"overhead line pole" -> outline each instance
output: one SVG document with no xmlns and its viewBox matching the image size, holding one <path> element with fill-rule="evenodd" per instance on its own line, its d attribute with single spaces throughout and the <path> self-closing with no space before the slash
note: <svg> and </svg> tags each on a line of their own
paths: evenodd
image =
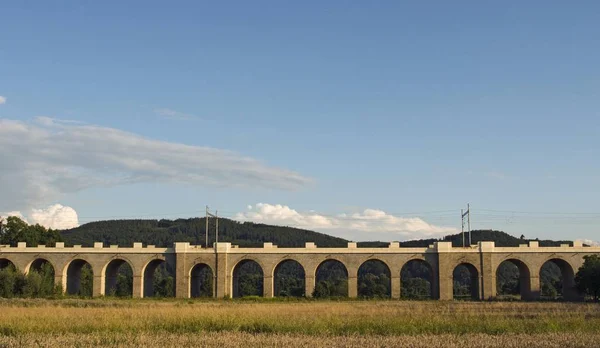
<svg viewBox="0 0 600 348">
<path fill-rule="evenodd" d="M 465 247 L 465 243 L 464 226 L 464 213 L 462 208 L 461 211 L 461 228 L 462 242 L 463 248 Z"/>
<path fill-rule="evenodd" d="M 205 210 L 205 247 L 208 248 L 208 237 L 209 219 L 209 211 L 208 213 L 209 208 L 208 205 L 206 205 Z"/>
<path fill-rule="evenodd" d="M 216 249 L 216 243 L 218 243 L 218 226 L 219 228 L 218 221 L 218 210 L 215 211 L 215 214 L 210 213 L 207 206 L 206 214 L 207 216 L 207 226 L 206 230 L 208 235 L 208 219 L 209 217 L 213 217 L 216 219 L 215 230 L 215 251 Z M 207 240 L 208 242 L 208 238 L 207 236 Z"/>
<path fill-rule="evenodd" d="M 473 245 L 472 244 L 471 230 L 470 213 L 470 206 L 471 205 L 467 204 L 467 214 L 468 212 L 467 218 L 468 224 L 469 242 L 469 246 Z"/>
<path fill-rule="evenodd" d="M 465 215 L 467 218 L 467 231 L 469 235 L 468 238 L 469 247 L 471 246 L 472 242 L 471 234 L 470 221 L 470 206 L 468 203 L 466 213 L 463 208 L 462 210 L 461 208 L 461 230 L 463 245 L 463 247 L 466 247 L 465 242 L 465 234 L 464 236 L 465 230 L 464 231 L 465 226 Z"/>
</svg>

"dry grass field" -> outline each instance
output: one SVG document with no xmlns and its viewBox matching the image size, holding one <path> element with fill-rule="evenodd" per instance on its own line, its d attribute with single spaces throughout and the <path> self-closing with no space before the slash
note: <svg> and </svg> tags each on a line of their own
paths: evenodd
<svg viewBox="0 0 600 348">
<path fill-rule="evenodd" d="M 58 300 L 16 300 L 0 300 L 0 347 L 35 346 L 55 347 L 62 346 L 196 346 L 222 347 L 235 346 L 256 347 L 269 346 L 292 347 L 329 347 L 333 346 L 362 347 L 588 347 L 600 346 L 600 306 L 592 304 L 551 303 L 489 302 L 347 301 L 231 301 L 121 300 L 101 299 L 91 300 L 66 299 Z"/>
</svg>

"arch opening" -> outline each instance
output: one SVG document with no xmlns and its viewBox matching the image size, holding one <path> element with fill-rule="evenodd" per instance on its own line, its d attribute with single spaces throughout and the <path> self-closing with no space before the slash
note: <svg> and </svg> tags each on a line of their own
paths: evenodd
<svg viewBox="0 0 600 348">
<path fill-rule="evenodd" d="M 47 259 L 38 258 L 31 262 L 28 268 L 26 279 L 27 284 L 23 289 L 23 296 L 28 297 L 42 297 L 49 296 L 55 293 L 55 270 L 52 264 Z"/>
<path fill-rule="evenodd" d="M 412 299 L 430 299 L 434 298 L 433 283 L 434 282 L 433 275 L 433 271 L 431 266 L 427 261 L 415 259 L 409 261 L 402 267 L 400 276 L 401 280 L 401 298 Z"/>
<path fill-rule="evenodd" d="M 389 267 L 383 262 L 379 260 L 368 260 L 361 265 L 358 270 L 358 297 L 377 298 L 391 298 L 391 273 Z"/>
<path fill-rule="evenodd" d="M 105 295 L 109 296 L 124 297 L 131 297 L 133 294 L 133 271 L 128 262 L 122 259 L 114 259 L 106 266 L 105 275 Z"/>
<path fill-rule="evenodd" d="M 313 292 L 313 297 L 348 297 L 348 273 L 347 269 L 343 263 L 337 260 L 327 260 L 321 263 L 317 268 L 315 278 L 316 283 Z"/>
<path fill-rule="evenodd" d="M 278 297 L 301 297 L 305 296 L 305 271 L 301 264 L 294 260 L 284 260 L 277 265 L 274 270 L 274 295 Z"/>
<path fill-rule="evenodd" d="M 16 267 L 13 262 L 8 259 L 2 258 L 0 258 L 0 270 L 2 270 L 9 267 L 14 270 L 16 270 Z"/>
<path fill-rule="evenodd" d="M 207 264 L 201 263 L 196 265 L 191 269 L 190 295 L 192 298 L 207 297 L 213 297 L 214 293 L 213 280 L 213 271 Z"/>
<path fill-rule="evenodd" d="M 540 296 L 542 299 L 555 300 L 579 300 L 579 295 L 575 283 L 575 272 L 569 263 L 562 259 L 552 259 L 545 262 L 540 269 Z"/>
<path fill-rule="evenodd" d="M 496 289 L 497 297 L 502 298 L 514 298 L 527 300 L 532 299 L 530 279 L 530 272 L 528 266 L 522 261 L 515 259 L 509 259 L 502 262 L 498 267 L 496 271 Z"/>
<path fill-rule="evenodd" d="M 23 279 L 24 275 L 17 271 L 16 267 L 10 260 L 6 259 L 0 259 L 0 298 L 11 298 L 20 295 L 21 289 L 20 284 Z"/>
<path fill-rule="evenodd" d="M 235 266 L 233 273 L 233 280 L 232 284 L 233 288 L 233 296 L 234 298 L 250 296 L 263 296 L 263 271 L 260 265 L 256 262 L 252 260 L 243 260 Z"/>
<path fill-rule="evenodd" d="M 477 268 L 473 265 L 469 263 L 462 263 L 455 267 L 453 274 L 453 295 L 454 299 L 467 300 L 480 300 L 479 289 L 479 277 Z"/>
<path fill-rule="evenodd" d="M 156 259 L 149 262 L 144 269 L 143 280 L 144 284 L 143 297 L 175 297 L 175 284 L 173 274 L 174 273 L 172 267 L 164 260 L 160 259 Z"/>
<path fill-rule="evenodd" d="M 91 265 L 84 260 L 78 259 L 71 261 L 67 269 L 66 276 L 66 290 L 67 294 L 85 297 L 92 297 L 93 291 L 93 271 Z"/>
</svg>

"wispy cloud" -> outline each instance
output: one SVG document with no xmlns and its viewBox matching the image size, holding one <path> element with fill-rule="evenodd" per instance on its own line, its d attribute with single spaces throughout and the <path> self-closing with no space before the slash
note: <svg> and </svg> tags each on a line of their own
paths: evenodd
<svg viewBox="0 0 600 348">
<path fill-rule="evenodd" d="M 278 204 L 274 205 L 265 203 L 259 203 L 254 206 L 248 206 L 247 211 L 238 213 L 233 217 L 237 220 L 258 222 L 268 224 L 283 225 L 311 229 L 319 231 L 333 231 L 344 232 L 353 231 L 363 233 L 364 238 L 374 234 L 382 235 L 382 233 L 399 235 L 403 238 L 437 237 L 456 232 L 456 228 L 433 225 L 418 217 L 402 217 L 389 214 L 384 211 L 375 209 L 366 209 L 361 212 L 348 214 L 328 215 L 320 214 L 313 211 L 305 212 L 299 212 L 287 206 Z"/>
<path fill-rule="evenodd" d="M 3 104 L 5 104 L 7 100 L 7 98 L 3 96 L 0 96 L 0 105 Z"/>
<path fill-rule="evenodd" d="M 167 108 L 157 108 L 153 110 L 157 115 L 163 118 L 177 120 L 187 120 L 196 118 L 196 116 L 192 114 L 186 113 L 181 112 Z"/>
<path fill-rule="evenodd" d="M 291 190 L 301 188 L 312 181 L 308 178 L 295 172 L 265 164 L 258 160 L 227 150 L 155 140 L 117 129 L 97 126 L 66 123 L 51 118 L 41 118 L 34 122 L 0 119 L 0 156 L 2 163 L 0 174 L 1 210 L 23 209 L 57 200 L 61 194 L 78 191 L 91 187 L 105 187 L 145 182 L 170 183 L 179 183 L 208 186 L 273 188 Z"/>
</svg>

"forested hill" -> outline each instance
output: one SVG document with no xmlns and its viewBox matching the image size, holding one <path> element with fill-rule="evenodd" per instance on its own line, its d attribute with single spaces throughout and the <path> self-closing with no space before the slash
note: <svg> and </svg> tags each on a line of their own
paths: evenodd
<svg viewBox="0 0 600 348">
<path fill-rule="evenodd" d="M 528 239 L 522 236 L 522 238 L 518 238 L 502 231 L 492 230 L 472 230 L 472 244 L 476 244 L 480 241 L 495 241 L 495 246 L 502 247 L 517 247 L 521 244 L 526 244 L 530 241 L 539 241 L 540 246 L 560 246 L 560 244 L 568 244 L 572 245 L 572 241 L 560 241 L 548 240 Z M 459 247 L 463 245 L 462 235 L 459 232 L 458 234 L 448 235 L 441 239 L 424 239 L 407 241 L 401 242 L 401 246 L 408 247 L 426 247 L 440 240 L 447 241 L 451 241 L 454 247 Z M 388 243 L 378 242 L 363 242 L 358 244 L 361 246 L 370 246 L 375 247 L 388 245 Z M 465 238 L 468 244 L 468 233 L 465 233 Z"/>
<path fill-rule="evenodd" d="M 62 231 L 61 234 L 66 244 L 73 245 L 80 244 L 84 246 L 92 246 L 94 242 L 103 242 L 107 244 L 117 244 L 123 246 L 130 246 L 135 242 L 141 242 L 147 245 L 170 246 L 175 242 L 189 242 L 195 245 L 205 245 L 206 218 L 192 218 L 190 219 L 164 220 L 113 220 L 88 223 L 73 229 Z M 244 247 L 262 247 L 264 242 L 269 242 L 282 247 L 303 247 L 305 242 L 310 241 L 319 246 L 342 247 L 347 246 L 347 240 L 312 231 L 282 226 L 276 226 L 246 222 L 242 223 L 227 219 L 219 218 L 219 241 L 232 243 Z M 209 235 L 209 246 L 215 241 L 215 220 L 210 218 Z"/>
<path fill-rule="evenodd" d="M 76 228 L 60 232 L 67 245 L 75 245 L 92 246 L 94 242 L 103 242 L 107 245 L 112 244 L 123 246 L 130 246 L 135 242 L 141 242 L 147 245 L 166 246 L 171 246 L 173 242 L 189 242 L 196 245 L 205 245 L 205 218 L 192 218 L 190 219 L 164 220 L 113 220 L 88 223 Z M 219 241 L 224 241 L 245 247 L 260 247 L 265 242 L 271 242 L 281 247 L 303 247 L 305 242 L 313 242 L 320 247 L 343 247 L 347 246 L 347 240 L 312 231 L 282 226 L 276 226 L 246 222 L 242 223 L 227 219 L 219 219 Z M 527 243 L 530 239 L 514 237 L 502 231 L 486 230 L 477 230 L 472 232 L 472 241 L 474 245 L 479 241 L 496 241 L 496 246 L 507 247 Z M 423 239 L 402 242 L 401 245 L 407 247 L 426 247 L 439 239 Z M 460 234 L 445 236 L 442 240 L 451 241 L 454 246 L 462 246 L 462 238 Z M 214 242 L 215 234 L 214 219 L 210 219 L 209 232 L 209 246 Z M 540 240 L 540 246 L 555 246 L 570 242 L 564 241 Z M 379 242 L 360 242 L 358 246 L 387 247 L 389 243 Z"/>
</svg>

